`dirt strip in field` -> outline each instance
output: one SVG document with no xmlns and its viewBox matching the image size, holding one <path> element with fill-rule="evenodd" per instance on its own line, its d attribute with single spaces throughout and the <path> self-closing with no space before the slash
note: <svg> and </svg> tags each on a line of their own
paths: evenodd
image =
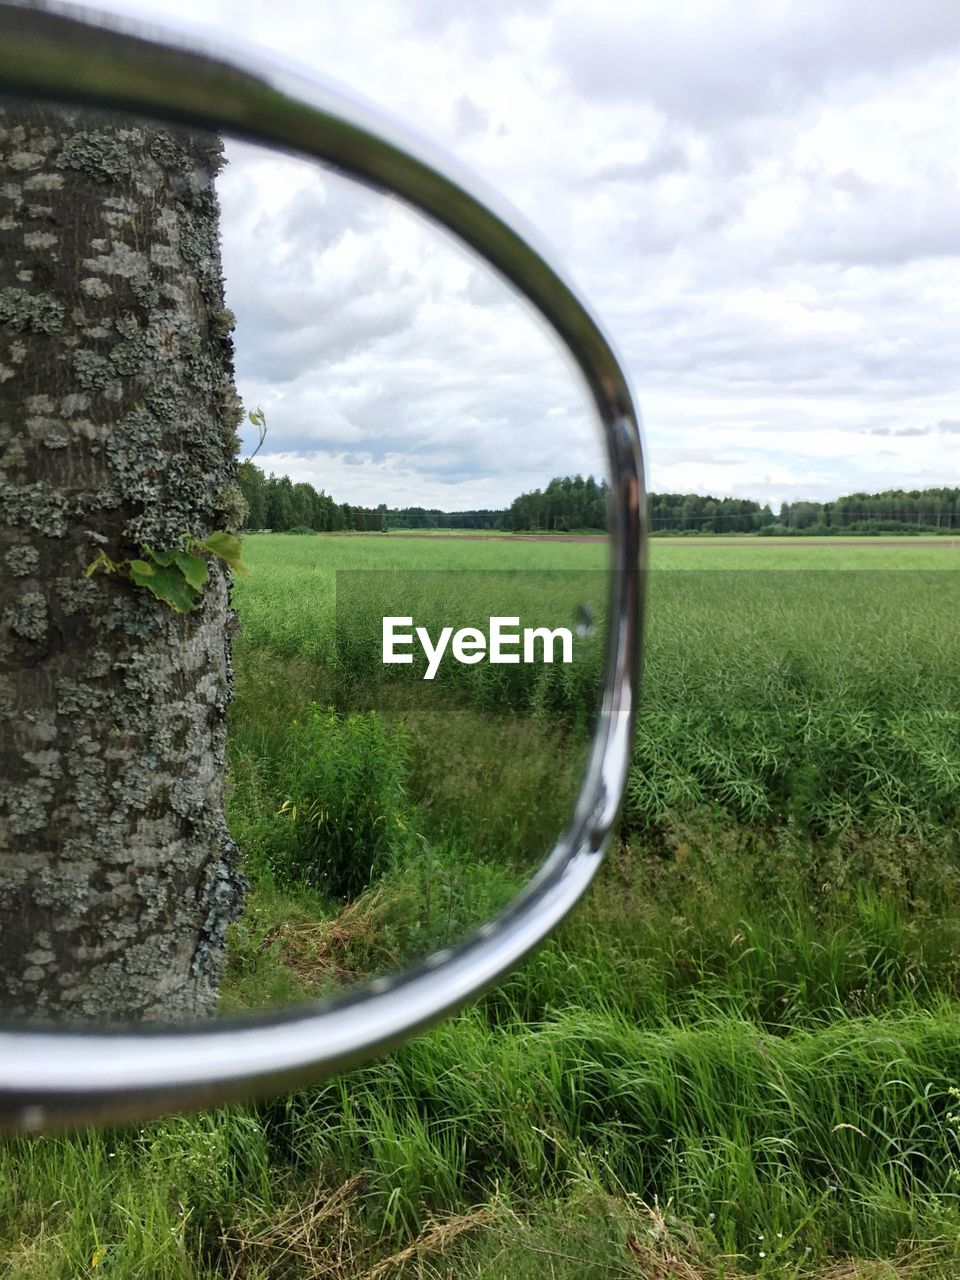
<svg viewBox="0 0 960 1280">
<path fill-rule="evenodd" d="M 870 536 L 850 538 L 833 537 L 821 538 L 799 536 L 793 537 L 749 537 L 735 538 L 719 536 L 715 538 L 654 538 L 653 542 L 668 541 L 674 546 L 686 544 L 699 548 L 713 546 L 730 547 L 782 546 L 786 544 L 802 546 L 857 546 L 880 547 L 903 546 L 932 547 L 957 547 L 960 543 L 960 531 L 957 535 L 928 538 L 907 536 L 877 537 Z M 608 539 L 603 535 L 533 534 L 465 533 L 423 532 L 392 530 L 386 535 L 392 538 L 463 541 L 603 543 Z M 338 531 L 319 535 L 327 537 L 362 537 L 377 536 L 375 532 L 353 531 Z"/>
<path fill-rule="evenodd" d="M 656 538 L 652 541 L 670 541 L 673 547 L 685 542 L 697 547 L 717 545 L 722 547 L 796 544 L 800 546 L 858 546 L 879 547 L 902 546 L 937 547 L 957 547 L 960 543 L 960 531 L 957 535 L 928 538 L 906 536 L 880 537 L 869 536 L 848 538 L 834 537 L 821 538 L 798 536 L 771 536 L 739 539 L 718 537 L 714 539 L 699 538 L 681 539 Z"/>
</svg>

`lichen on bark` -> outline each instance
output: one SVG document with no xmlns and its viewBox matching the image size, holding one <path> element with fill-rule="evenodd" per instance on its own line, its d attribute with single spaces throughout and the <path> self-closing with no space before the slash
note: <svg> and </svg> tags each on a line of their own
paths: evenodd
<svg viewBox="0 0 960 1280">
<path fill-rule="evenodd" d="M 222 160 L 218 139 L 50 107 L 0 106 L 0 1015 L 15 1019 L 84 1021 L 179 1020 L 210 1014 L 216 1003 L 225 929 L 241 909 L 243 883 L 223 816 L 226 714 L 231 684 L 229 571 L 213 558 L 200 609 L 181 615 L 119 578 L 84 573 L 101 546 L 116 560 L 137 555 L 140 544 L 170 548 L 187 532 L 200 539 L 225 526 L 235 481 L 239 412 L 224 305 L 213 178 Z"/>
</svg>

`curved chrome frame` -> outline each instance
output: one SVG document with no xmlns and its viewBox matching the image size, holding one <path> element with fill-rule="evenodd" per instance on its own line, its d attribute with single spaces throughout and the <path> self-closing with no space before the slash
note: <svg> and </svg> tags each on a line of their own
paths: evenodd
<svg viewBox="0 0 960 1280">
<path fill-rule="evenodd" d="M 616 821 L 626 781 L 639 676 L 645 515 L 639 427 L 626 377 L 597 321 L 510 210 L 471 177 L 368 105 L 260 55 L 205 47 L 196 38 L 69 6 L 0 0 L 0 93 L 76 105 L 127 110 L 139 115 L 221 132 L 320 162 L 407 202 L 476 250 L 534 304 L 566 345 L 588 384 L 602 427 L 611 473 L 611 597 L 606 676 L 597 728 L 571 821 L 534 879 L 510 906 L 462 943 L 397 976 L 377 979 L 352 994 L 259 1018 L 172 1029 L 50 1031 L 27 1027 L 0 1028 L 0 1127 L 32 1132 L 78 1124 L 105 1123 L 185 1108 L 208 1106 L 308 1084 L 362 1063 L 454 1011 L 514 967 L 573 907 L 597 871 Z"/>
</svg>

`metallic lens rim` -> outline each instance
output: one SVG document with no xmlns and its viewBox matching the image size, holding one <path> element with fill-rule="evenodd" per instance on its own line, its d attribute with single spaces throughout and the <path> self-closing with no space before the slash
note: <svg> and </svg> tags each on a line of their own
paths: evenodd
<svg viewBox="0 0 960 1280">
<path fill-rule="evenodd" d="M 536 946 L 572 908 L 597 872 L 618 815 L 626 781 L 640 669 L 645 539 L 644 485 L 639 423 L 625 373 L 600 325 L 515 212 L 450 160 L 378 111 L 338 89 L 252 52 L 209 48 L 191 36 L 69 6 L 0 0 L 0 91 L 10 95 L 119 110 L 222 132 L 323 163 L 409 203 L 471 247 L 530 300 L 561 338 L 588 384 L 605 441 L 611 476 L 611 586 L 607 664 L 597 728 L 571 821 L 531 883 L 505 910 L 457 946 L 400 975 L 379 979 L 343 997 L 261 1017 L 185 1028 L 52 1031 L 27 1027 L 0 1027 L 0 1127 L 30 1132 L 145 1117 L 175 1109 L 205 1107 L 305 1085 L 359 1065 L 429 1026 L 496 982 Z"/>
</svg>

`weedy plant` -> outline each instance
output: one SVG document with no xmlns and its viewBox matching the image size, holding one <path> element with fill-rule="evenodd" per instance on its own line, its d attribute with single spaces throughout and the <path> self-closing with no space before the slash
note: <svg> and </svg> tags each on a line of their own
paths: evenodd
<svg viewBox="0 0 960 1280">
<path fill-rule="evenodd" d="M 412 811 L 407 796 L 408 747 L 401 727 L 388 727 L 375 712 L 342 715 L 332 708 L 322 709 L 314 703 L 303 720 L 294 720 L 282 745 L 283 772 L 288 792 L 279 810 L 290 826 L 291 838 L 283 861 L 278 860 L 273 869 L 280 883 L 303 882 L 340 899 L 352 898 L 411 849 L 414 836 Z"/>
</svg>

